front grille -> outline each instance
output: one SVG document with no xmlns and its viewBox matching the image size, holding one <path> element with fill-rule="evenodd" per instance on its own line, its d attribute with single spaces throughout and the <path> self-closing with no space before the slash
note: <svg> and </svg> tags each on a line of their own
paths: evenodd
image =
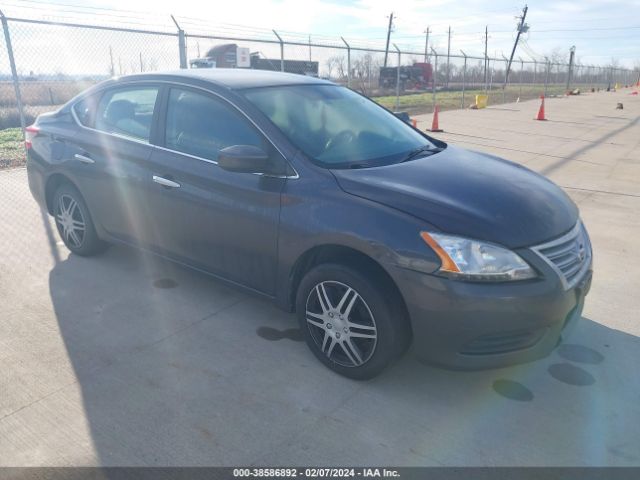
<svg viewBox="0 0 640 480">
<path fill-rule="evenodd" d="M 591 248 L 588 236 L 584 227 L 579 221 L 574 228 L 567 234 L 555 240 L 533 248 L 545 261 L 551 265 L 561 278 L 566 289 L 572 288 L 577 282 L 589 266 L 591 262 Z"/>
</svg>

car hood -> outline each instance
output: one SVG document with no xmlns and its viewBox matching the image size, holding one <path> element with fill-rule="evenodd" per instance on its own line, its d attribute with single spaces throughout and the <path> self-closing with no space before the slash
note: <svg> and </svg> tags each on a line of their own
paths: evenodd
<svg viewBox="0 0 640 480">
<path fill-rule="evenodd" d="M 544 177 L 524 167 L 491 155 L 450 146 L 437 154 L 398 164 L 366 169 L 336 169 L 332 171 L 342 189 L 347 192 L 405 212 L 423 220 L 446 233 L 493 242 L 512 248 L 535 245 L 560 235 L 570 230 L 578 220 L 578 209 L 569 197 L 556 185 Z"/>
</svg>

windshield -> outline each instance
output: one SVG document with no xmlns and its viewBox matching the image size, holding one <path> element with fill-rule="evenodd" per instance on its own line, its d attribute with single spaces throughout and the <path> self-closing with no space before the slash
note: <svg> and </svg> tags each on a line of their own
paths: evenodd
<svg viewBox="0 0 640 480">
<path fill-rule="evenodd" d="M 378 166 L 407 160 L 410 153 L 422 148 L 435 147 L 426 138 L 377 104 L 346 88 L 333 85 L 295 85 L 249 89 L 244 92 L 245 97 L 260 110 L 287 136 L 290 141 L 316 162 L 328 168 L 340 168 Z"/>
</svg>

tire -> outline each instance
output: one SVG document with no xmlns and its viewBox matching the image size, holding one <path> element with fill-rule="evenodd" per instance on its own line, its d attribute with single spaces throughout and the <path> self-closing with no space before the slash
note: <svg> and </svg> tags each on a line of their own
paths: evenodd
<svg viewBox="0 0 640 480">
<path fill-rule="evenodd" d="M 68 249 L 75 254 L 82 256 L 91 256 L 102 252 L 107 248 L 107 244 L 98 237 L 89 211 L 80 192 L 70 184 L 62 184 L 55 192 L 53 198 L 53 215 L 60 236 Z"/>
<path fill-rule="evenodd" d="M 364 275 L 355 269 L 339 264 L 322 264 L 310 270 L 301 281 L 296 296 L 296 310 L 299 323 L 307 344 L 316 357 L 326 366 L 339 374 L 353 379 L 362 380 L 373 378 L 379 374 L 406 350 L 410 334 L 407 320 L 397 295 L 389 295 L 390 288 L 385 288 L 384 283 L 370 280 L 376 274 Z"/>
</svg>

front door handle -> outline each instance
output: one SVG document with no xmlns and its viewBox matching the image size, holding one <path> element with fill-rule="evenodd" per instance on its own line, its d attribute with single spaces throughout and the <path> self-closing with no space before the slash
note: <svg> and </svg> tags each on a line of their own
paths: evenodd
<svg viewBox="0 0 640 480">
<path fill-rule="evenodd" d="M 75 154 L 73 158 L 83 163 L 90 164 L 94 164 L 95 162 L 94 160 L 87 156 L 80 154 Z"/>
<path fill-rule="evenodd" d="M 154 182 L 166 187 L 173 188 L 180 188 L 181 185 L 178 183 L 169 179 L 160 176 L 154 175 L 152 176 Z"/>
</svg>

